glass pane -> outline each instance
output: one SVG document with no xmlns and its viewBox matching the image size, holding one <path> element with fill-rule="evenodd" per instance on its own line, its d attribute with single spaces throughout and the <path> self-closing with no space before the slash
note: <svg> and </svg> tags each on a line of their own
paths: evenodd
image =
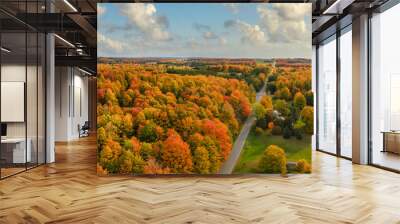
<svg viewBox="0 0 400 224">
<path fill-rule="evenodd" d="M 31 160 L 31 153 L 29 145 L 26 144 L 25 102 L 26 80 L 27 69 L 26 62 L 26 34 L 21 32 L 22 33 L 2 33 L 1 38 L 2 48 L 8 50 L 1 50 L 2 55 L 1 68 L 1 110 L 2 134 L 1 145 L 2 177 L 8 176 L 25 170 L 26 162 Z"/>
<path fill-rule="evenodd" d="M 37 78 L 38 84 L 38 126 L 38 163 L 41 164 L 45 163 L 45 56 L 46 58 L 45 49 L 45 35 L 40 33 L 39 34 L 38 57 L 39 58 L 38 69 L 38 80 Z"/>
<path fill-rule="evenodd" d="M 27 68 L 27 83 L 26 81 L 27 91 L 26 99 L 27 107 L 27 134 L 28 150 L 31 150 L 30 157 L 31 157 L 27 164 L 28 168 L 33 167 L 37 165 L 38 155 L 38 151 L 37 136 L 38 128 L 37 109 L 38 87 L 37 89 L 38 69 L 37 65 L 38 63 L 38 48 L 37 50 L 38 42 L 38 37 L 36 32 L 27 33 L 28 42 L 27 40 L 28 47 Z"/>
<path fill-rule="evenodd" d="M 400 95 L 400 67 L 398 53 L 400 50 L 400 46 L 398 42 L 400 38 L 400 34 L 395 28 L 400 20 L 400 5 L 397 5 L 392 8 L 380 14 L 375 15 L 372 19 L 372 78 L 371 83 L 372 87 L 371 112 L 372 123 L 371 127 L 372 139 L 372 163 L 393 169 L 400 170 L 400 108 L 398 96 Z"/>
<path fill-rule="evenodd" d="M 340 109 L 341 131 L 341 155 L 350 158 L 352 157 L 352 34 L 351 30 L 341 35 L 340 40 L 340 63 L 341 67 L 340 80 Z"/>
<path fill-rule="evenodd" d="M 2 58 L 0 62 L 1 68 L 1 102 L 2 140 L 0 146 L 0 169 L 2 178 L 35 166 L 39 163 L 45 163 L 45 102 L 45 77 L 44 73 L 45 57 L 45 35 L 37 32 L 31 28 L 28 28 L 23 22 L 16 20 L 1 12 L 0 11 L 1 51 Z M 1 1 L 0 7 L 19 16 L 22 20 L 25 18 L 29 20 L 31 17 L 24 17 L 24 13 L 43 13 L 45 10 L 45 0 L 38 1 Z"/>
<path fill-rule="evenodd" d="M 318 99 L 318 103 L 319 111 L 318 109 L 319 121 L 318 146 L 320 150 L 323 150 L 332 153 L 336 153 L 336 42 L 334 38 L 333 40 L 323 45 L 318 48 L 319 65 L 318 70 L 318 86 L 319 90 Z"/>
<path fill-rule="evenodd" d="M 316 83 L 317 77 L 316 79 L 317 73 L 316 68 L 318 67 L 316 66 L 317 60 L 317 49 L 315 45 L 313 45 L 312 48 L 312 90 L 315 96 L 316 91 Z M 314 117 L 313 127 L 314 133 L 312 136 L 312 150 L 316 150 L 316 122 L 316 114 L 317 110 L 315 109 L 314 108 L 314 113 L 313 117 Z M 313 100 L 312 104 L 315 105 L 316 105 L 315 101 L 316 101 L 315 97 L 314 98 L 313 96 Z"/>
</svg>

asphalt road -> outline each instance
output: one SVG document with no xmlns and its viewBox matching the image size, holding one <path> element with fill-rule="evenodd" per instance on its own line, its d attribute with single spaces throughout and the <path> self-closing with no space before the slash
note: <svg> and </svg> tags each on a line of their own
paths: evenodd
<svg viewBox="0 0 400 224">
<path fill-rule="evenodd" d="M 246 140 L 249 133 L 253 124 L 256 120 L 256 119 L 253 114 L 247 118 L 247 119 L 244 124 L 237 139 L 236 139 L 231 152 L 228 158 L 225 162 L 221 167 L 219 174 L 231 174 L 238 160 Z M 263 88 L 257 93 L 256 98 L 257 103 L 261 100 L 262 96 L 266 95 L 265 91 L 266 87 L 266 84 L 264 84 Z"/>
</svg>

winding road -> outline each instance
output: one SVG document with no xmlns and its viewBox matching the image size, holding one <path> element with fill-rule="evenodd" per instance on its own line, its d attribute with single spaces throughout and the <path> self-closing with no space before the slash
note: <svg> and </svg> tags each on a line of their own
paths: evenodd
<svg viewBox="0 0 400 224">
<path fill-rule="evenodd" d="M 256 120 L 255 116 L 253 114 L 247 118 L 234 144 L 231 152 L 228 158 L 221 167 L 219 174 L 231 174 L 239 158 L 244 145 L 252 126 Z M 266 90 L 266 82 L 265 82 L 263 87 L 262 88 L 256 95 L 256 102 L 258 102 L 261 100 L 262 96 L 266 95 L 265 88 Z"/>
</svg>

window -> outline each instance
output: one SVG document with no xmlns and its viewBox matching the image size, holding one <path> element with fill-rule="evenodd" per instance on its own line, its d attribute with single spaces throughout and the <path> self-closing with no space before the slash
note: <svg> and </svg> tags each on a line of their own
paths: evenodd
<svg viewBox="0 0 400 224">
<path fill-rule="evenodd" d="M 340 38 L 340 145 L 340 154 L 345 157 L 352 158 L 352 38 L 351 25 L 342 31 Z"/>
<path fill-rule="evenodd" d="M 397 29 L 400 18 L 400 6 L 399 4 L 382 13 L 374 15 L 371 19 L 371 27 L 372 41 L 371 56 L 372 64 L 371 79 L 370 118 L 371 122 L 370 129 L 372 145 L 371 154 L 371 162 L 376 165 L 386 167 L 391 169 L 400 170 L 400 105 L 399 101 L 400 91 L 400 67 L 399 58 L 400 46 L 399 42 L 400 38 L 400 34 Z"/>
<path fill-rule="evenodd" d="M 336 117 L 336 69 L 336 40 L 334 35 L 331 39 L 319 46 L 318 51 L 318 91 L 318 120 L 319 118 L 318 127 L 318 149 L 324 151 L 332 153 L 336 153 Z"/>
<path fill-rule="evenodd" d="M 1 12 L 0 16 L 4 20 L 10 21 L 7 23 L 0 23 L 0 45 L 1 49 L 0 66 L 0 88 L 1 92 L 0 103 L 2 137 L 0 147 L 0 178 L 4 178 L 37 166 L 46 162 L 45 161 L 45 60 L 46 56 L 45 51 L 45 35 L 10 16 Z M 17 12 L 23 15 L 23 13 L 39 13 L 43 2 L 37 1 L 33 2 L 18 2 L 18 5 L 13 2 L 1 2 L 0 6 L 8 5 L 13 8 L 18 7 Z"/>
</svg>

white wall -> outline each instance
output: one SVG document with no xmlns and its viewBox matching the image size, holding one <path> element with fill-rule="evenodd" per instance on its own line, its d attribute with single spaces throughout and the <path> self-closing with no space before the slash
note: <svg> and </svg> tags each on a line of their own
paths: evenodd
<svg viewBox="0 0 400 224">
<path fill-rule="evenodd" d="M 26 68 L 24 63 L 24 65 L 12 64 L 6 64 L 1 66 L 1 81 L 16 81 L 25 82 Z M 7 123 L 7 137 L 25 137 L 25 123 L 23 122 L 14 122 L 10 123 Z M 6 108 L 1 108 L 2 110 L 6 110 Z"/>
<path fill-rule="evenodd" d="M 68 75 L 69 69 L 66 67 L 56 67 L 55 70 L 55 114 L 54 112 L 55 118 L 55 141 L 68 141 L 69 126 L 68 122 L 69 112 L 68 110 L 69 106 L 68 102 L 69 98 L 68 94 L 69 90 L 70 78 Z"/>
<path fill-rule="evenodd" d="M 88 121 L 88 78 L 81 72 L 78 69 L 70 67 L 56 67 L 56 80 L 55 87 L 56 85 L 55 98 L 55 141 L 68 141 L 79 138 L 78 125 L 83 125 L 85 121 Z"/>
<path fill-rule="evenodd" d="M 74 84 L 74 90 L 73 94 L 76 94 L 73 96 L 74 102 L 74 107 L 72 110 L 72 114 L 71 127 L 72 125 L 71 135 L 75 137 L 79 137 L 78 127 L 77 129 L 78 124 L 83 125 L 85 121 L 88 121 L 88 78 L 86 77 L 80 76 L 83 74 L 79 72 L 79 75 L 75 75 L 77 70 L 75 70 L 74 81 L 73 86 Z"/>
<path fill-rule="evenodd" d="M 25 77 L 28 71 L 28 76 L 27 99 L 27 110 L 28 128 L 33 127 L 36 131 L 36 119 L 37 121 L 36 108 L 37 103 L 36 94 L 36 84 L 37 80 L 31 77 L 32 73 L 36 78 L 36 66 L 29 66 L 25 67 L 25 65 L 11 64 L 5 64 L 1 66 L 1 81 L 6 82 L 26 82 Z M 25 137 L 25 122 L 7 122 L 7 133 L 8 137 Z M 7 110 L 7 108 L 2 108 L 2 110 Z M 29 132 L 28 135 L 29 138 Z"/>
<path fill-rule="evenodd" d="M 26 106 L 21 107 L 22 113 L 26 113 L 27 117 L 26 121 L 18 122 L 6 122 L 7 126 L 7 138 L 24 138 L 25 134 L 29 140 L 32 153 L 32 161 L 35 162 L 38 157 L 40 163 L 44 163 L 45 143 L 44 137 L 45 133 L 44 128 L 45 124 L 44 115 L 44 86 L 42 68 L 34 66 L 22 64 L 12 63 L 14 64 L 3 64 L 1 67 L 2 82 L 22 82 L 26 83 Z M 11 108 L 1 108 L 2 112 Z M 6 111 L 9 113 L 14 113 L 11 111 Z M 7 96 L 2 95 L 2 98 Z"/>
</svg>

